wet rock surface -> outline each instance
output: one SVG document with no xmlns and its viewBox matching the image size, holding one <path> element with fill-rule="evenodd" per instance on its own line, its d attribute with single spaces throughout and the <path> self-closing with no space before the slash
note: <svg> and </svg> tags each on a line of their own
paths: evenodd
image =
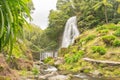
<svg viewBox="0 0 120 80">
<path fill-rule="evenodd" d="M 101 74 L 100 73 L 99 71 L 94 71 L 92 74 L 96 75 L 94 76 L 88 75 L 83 73 L 79 73 L 73 74 L 69 72 L 61 71 L 59 71 L 56 67 L 45 64 L 43 62 L 37 61 L 39 62 L 35 62 L 34 65 L 37 66 L 38 70 L 39 68 L 40 74 L 36 76 L 32 75 L 31 75 L 28 77 L 23 77 L 19 80 L 120 80 L 119 78 L 113 78 L 115 79 L 111 78 L 107 78 L 97 77 Z"/>
<path fill-rule="evenodd" d="M 59 56 L 56 60 L 55 58 L 55 61 L 54 65 L 57 66 L 64 63 L 64 58 L 60 57 Z"/>
<path fill-rule="evenodd" d="M 48 80 L 67 80 L 69 78 L 67 76 L 61 75 L 57 75 L 55 76 L 49 77 Z"/>
<path fill-rule="evenodd" d="M 57 68 L 53 66 L 45 65 L 47 64 L 42 63 L 42 65 L 40 67 L 40 71 L 41 75 L 39 76 L 38 80 L 67 80 L 68 78 L 68 76 L 63 75 L 59 74 Z"/>
</svg>

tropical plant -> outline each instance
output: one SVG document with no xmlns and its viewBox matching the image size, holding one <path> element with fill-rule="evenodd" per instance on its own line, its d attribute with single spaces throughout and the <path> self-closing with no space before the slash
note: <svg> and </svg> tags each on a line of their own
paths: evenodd
<svg viewBox="0 0 120 80">
<path fill-rule="evenodd" d="M 113 41 L 117 38 L 115 36 L 111 35 L 109 36 L 103 36 L 102 39 L 103 41 L 107 46 L 112 45 Z"/>
<path fill-rule="evenodd" d="M 0 51 L 3 51 L 5 46 L 7 46 L 9 50 L 7 50 L 11 53 L 9 55 L 11 56 L 13 45 L 13 44 L 16 40 L 18 35 L 19 37 L 23 32 L 23 28 L 22 24 L 24 24 L 28 22 L 25 20 L 25 16 L 28 16 L 30 19 L 30 10 L 27 5 L 27 3 L 31 0 L 0 0 Z"/>
</svg>

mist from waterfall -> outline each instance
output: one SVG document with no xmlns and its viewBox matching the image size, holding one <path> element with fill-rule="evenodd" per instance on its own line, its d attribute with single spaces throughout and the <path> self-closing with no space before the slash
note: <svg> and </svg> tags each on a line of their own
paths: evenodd
<svg viewBox="0 0 120 80">
<path fill-rule="evenodd" d="M 78 36 L 79 36 L 79 32 L 77 28 L 77 21 L 76 16 L 72 16 L 74 17 L 69 18 L 67 22 L 65 27 L 63 36 L 62 45 L 61 47 L 63 48 L 67 48 L 69 45 L 73 43 L 75 38 Z"/>
</svg>

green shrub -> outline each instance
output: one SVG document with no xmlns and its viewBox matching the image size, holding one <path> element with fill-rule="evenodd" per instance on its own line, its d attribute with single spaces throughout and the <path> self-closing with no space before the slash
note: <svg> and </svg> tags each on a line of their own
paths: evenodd
<svg viewBox="0 0 120 80">
<path fill-rule="evenodd" d="M 98 27 L 96 30 L 97 31 L 104 30 L 105 29 L 109 29 L 114 31 L 118 29 L 120 29 L 120 26 L 118 26 L 112 23 L 108 24 L 106 24 Z"/>
<path fill-rule="evenodd" d="M 113 46 L 118 47 L 120 46 L 120 40 L 114 40 L 113 42 Z"/>
<path fill-rule="evenodd" d="M 101 26 L 97 27 L 96 31 L 98 31 L 102 30 L 107 29 L 106 26 L 102 25 L 104 26 Z"/>
<path fill-rule="evenodd" d="M 74 62 L 77 62 L 84 54 L 84 52 L 80 50 L 81 51 L 76 52 L 76 54 L 74 54 L 73 58 Z"/>
<path fill-rule="evenodd" d="M 85 73 L 89 73 L 90 71 L 90 69 L 86 69 L 82 71 Z"/>
<path fill-rule="evenodd" d="M 79 44 L 81 44 L 82 46 L 83 42 L 86 42 L 86 38 L 82 38 L 81 40 L 80 38 Z"/>
<path fill-rule="evenodd" d="M 38 75 L 39 73 L 39 69 L 35 67 L 33 67 L 32 71 L 34 75 Z"/>
<path fill-rule="evenodd" d="M 51 57 L 49 57 L 45 59 L 44 62 L 44 63 L 48 63 L 49 64 L 50 63 L 51 65 L 54 61 L 55 60 Z"/>
<path fill-rule="evenodd" d="M 113 41 L 117 38 L 115 36 L 111 35 L 109 36 L 103 36 L 102 39 L 103 40 L 105 44 L 109 46 L 110 45 L 112 45 Z"/>
<path fill-rule="evenodd" d="M 65 55 L 65 62 L 69 64 L 75 62 L 76 62 L 84 55 L 84 51 L 81 51 L 81 50 L 77 52 L 73 54 L 71 54 L 69 53 Z"/>
<path fill-rule="evenodd" d="M 120 37 L 120 29 L 116 30 L 114 34 L 115 36 Z"/>
<path fill-rule="evenodd" d="M 90 35 L 84 38 L 80 39 L 79 43 L 82 44 L 83 44 L 83 42 L 87 43 L 88 41 L 92 40 L 97 36 L 95 35 Z"/>
<path fill-rule="evenodd" d="M 78 52 L 77 51 L 77 49 L 76 48 L 72 48 L 71 52 L 74 53 Z"/>
<path fill-rule="evenodd" d="M 87 42 L 94 39 L 96 36 L 94 35 L 90 35 L 86 38 L 86 42 Z"/>
<path fill-rule="evenodd" d="M 112 25 L 113 26 L 108 26 L 108 29 L 115 31 L 115 30 L 120 29 L 120 26 Z"/>
<path fill-rule="evenodd" d="M 104 47 L 100 46 L 93 46 L 92 48 L 92 52 L 95 53 L 99 53 L 100 55 L 104 55 L 106 53 L 106 49 Z"/>
<path fill-rule="evenodd" d="M 104 35 L 108 33 L 108 29 L 103 29 L 105 30 L 100 30 L 99 33 L 103 35 Z"/>
</svg>

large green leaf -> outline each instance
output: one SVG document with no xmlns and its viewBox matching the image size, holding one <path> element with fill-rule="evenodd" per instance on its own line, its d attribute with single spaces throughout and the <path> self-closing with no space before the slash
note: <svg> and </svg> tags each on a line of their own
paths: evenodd
<svg viewBox="0 0 120 80">
<path fill-rule="evenodd" d="M 29 5 L 27 5 L 30 0 L 0 0 L 0 47 L 3 51 L 4 49 L 5 45 L 6 46 L 10 49 L 8 51 L 11 53 L 9 54 L 11 57 L 13 45 L 16 41 L 17 37 L 21 36 L 23 32 L 23 24 L 27 24 L 26 23 L 28 24 L 26 20 L 25 21 L 25 16 L 26 16 L 30 18 L 31 18 L 30 14 L 30 10 L 28 6 Z"/>
<path fill-rule="evenodd" d="M 1 19 L 0 32 L 0 39 L 3 35 L 4 27 L 4 17 L 3 12 L 1 8 L 0 6 L 0 8 Z"/>
</svg>

